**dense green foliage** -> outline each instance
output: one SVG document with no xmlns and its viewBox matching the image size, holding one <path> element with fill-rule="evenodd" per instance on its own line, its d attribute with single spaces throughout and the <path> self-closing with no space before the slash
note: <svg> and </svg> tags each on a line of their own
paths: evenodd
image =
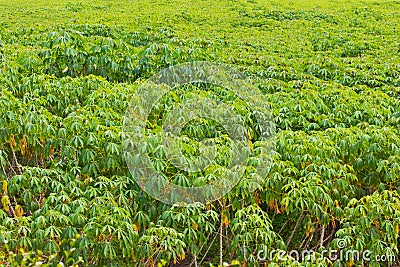
<svg viewBox="0 0 400 267">
<path fill-rule="evenodd" d="M 206 1 L 160 1 L 70 2 L 56 1 L 50 7 L 39 1 L 29 5 L 23 2 L 1 1 L 0 22 L 0 216 L 0 265 L 31 266 L 37 263 L 85 266 L 120 265 L 154 266 L 159 265 L 206 266 L 226 262 L 252 266 L 257 265 L 257 252 L 262 249 L 337 249 L 339 241 L 345 240 L 348 249 L 371 250 L 373 259 L 376 255 L 395 255 L 397 265 L 400 259 L 398 242 L 400 218 L 400 55 L 399 32 L 400 3 L 395 1 L 340 2 L 228 1 Z M 128 171 L 121 146 L 121 135 L 125 111 L 138 86 L 154 73 L 174 64 L 200 60 L 232 64 L 239 70 L 249 76 L 265 95 L 277 128 L 274 162 L 260 189 L 249 191 L 246 179 L 222 199 L 203 206 L 184 208 L 162 204 L 141 191 Z M 334 261 L 323 259 L 307 266 L 387 266 L 388 262 Z M 276 266 L 305 266 L 306 262 L 283 261 L 275 257 L 264 262 Z M 154 150 L 155 162 L 160 169 L 166 168 L 166 163 Z M 208 128 L 207 122 L 191 134 L 188 129 L 189 138 Z"/>
</svg>

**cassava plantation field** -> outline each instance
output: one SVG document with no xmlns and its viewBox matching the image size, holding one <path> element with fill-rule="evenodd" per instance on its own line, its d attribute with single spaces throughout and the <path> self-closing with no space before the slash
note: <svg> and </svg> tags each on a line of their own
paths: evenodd
<svg viewBox="0 0 400 267">
<path fill-rule="evenodd" d="M 387 0 L 343 1 L 255 0 L 189 1 L 185 0 L 101 1 L 9 1 L 0 1 L 0 266 L 377 266 L 400 266 L 399 242 L 400 200 L 400 2 Z M 170 66 L 192 61 L 201 61 L 228 64 L 249 78 L 262 93 L 262 98 L 272 114 L 276 129 L 272 164 L 255 191 L 250 189 L 260 158 L 258 152 L 262 143 L 259 128 L 245 102 L 219 88 L 199 84 L 180 88 L 165 95 L 155 107 L 146 125 L 149 135 L 146 148 L 156 169 L 173 184 L 190 187 L 216 180 L 232 158 L 226 133 L 213 120 L 197 120 L 182 130 L 181 134 L 185 141 L 184 154 L 195 158 L 200 139 L 214 137 L 219 153 L 212 165 L 192 175 L 173 167 L 160 140 L 164 115 L 173 104 L 202 95 L 215 96 L 244 118 L 250 152 L 244 174 L 236 186 L 221 198 L 204 204 L 185 206 L 164 204 L 140 189 L 128 168 L 122 143 L 125 113 L 138 88 L 154 74 Z"/>
</svg>

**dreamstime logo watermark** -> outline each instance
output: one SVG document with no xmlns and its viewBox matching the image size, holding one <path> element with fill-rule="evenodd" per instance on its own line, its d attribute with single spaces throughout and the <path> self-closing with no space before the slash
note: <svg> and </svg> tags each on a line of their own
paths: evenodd
<svg viewBox="0 0 400 267">
<path fill-rule="evenodd" d="M 260 91 L 251 82 L 246 76 L 227 66 L 206 62 L 190 62 L 165 69 L 151 77 L 139 87 L 129 106 L 125 116 L 123 131 L 123 147 L 127 164 L 132 175 L 140 187 L 151 196 L 165 203 L 183 205 L 197 203 L 204 203 L 218 199 L 230 191 L 240 180 L 244 175 L 251 176 L 250 190 L 256 189 L 265 177 L 271 163 L 274 146 L 273 137 L 276 129 L 268 109 L 268 102 Z M 188 141 L 180 136 L 182 131 L 189 123 L 201 118 L 211 120 L 218 123 L 229 137 L 229 156 L 230 162 L 224 166 L 216 179 L 204 185 L 196 186 L 181 186 L 171 182 L 171 175 L 161 171 L 157 164 L 157 160 L 152 155 L 152 150 L 155 142 L 163 157 L 172 166 L 184 174 L 199 173 L 209 166 L 215 165 L 219 153 L 218 148 L 213 138 L 205 138 L 199 142 L 199 156 L 190 158 L 181 151 Z M 188 84 L 211 84 L 228 90 L 243 101 L 248 107 L 250 117 L 244 117 L 238 114 L 232 106 L 225 103 L 216 97 L 207 97 L 200 93 L 196 94 L 177 103 L 169 103 L 172 107 L 164 108 L 162 116 L 162 126 L 155 130 L 149 124 L 150 118 L 161 102 L 163 97 L 179 87 Z M 257 163 L 250 175 L 246 172 L 249 158 L 254 152 L 245 121 L 251 119 L 258 132 L 257 149 Z"/>
<path fill-rule="evenodd" d="M 332 262 L 338 261 L 341 262 L 373 262 L 395 262 L 396 256 L 391 254 L 377 255 L 373 255 L 372 251 L 368 250 L 359 251 L 352 249 L 347 249 L 347 243 L 345 239 L 337 239 L 337 246 L 339 248 L 335 250 L 330 248 L 318 251 L 310 250 L 301 250 L 303 251 L 296 250 L 286 251 L 278 249 L 274 249 L 270 250 L 266 247 L 258 251 L 257 256 L 257 261 L 270 261 L 276 259 L 280 261 L 285 261 L 294 260 L 300 262 L 306 261 L 311 262 L 319 262 L 325 259 L 327 259 Z"/>
</svg>

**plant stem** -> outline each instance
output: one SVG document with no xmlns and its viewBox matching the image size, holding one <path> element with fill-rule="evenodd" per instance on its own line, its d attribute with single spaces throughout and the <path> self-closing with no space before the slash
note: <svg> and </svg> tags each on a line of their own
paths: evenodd
<svg viewBox="0 0 400 267">
<path fill-rule="evenodd" d="M 288 247 L 291 242 L 293 238 L 295 233 L 300 225 L 301 222 L 304 217 L 304 213 L 303 212 L 297 221 L 295 226 L 287 242 L 286 247 Z"/>
<path fill-rule="evenodd" d="M 220 258 L 219 263 L 220 261 L 220 266 L 222 266 L 223 262 L 223 219 L 221 215 L 220 231 Z M 222 216 L 222 213 L 221 214 Z"/>
<path fill-rule="evenodd" d="M 324 242 L 324 237 L 325 229 L 325 225 L 323 225 L 322 228 L 320 240 L 320 247 L 322 247 Z"/>
</svg>

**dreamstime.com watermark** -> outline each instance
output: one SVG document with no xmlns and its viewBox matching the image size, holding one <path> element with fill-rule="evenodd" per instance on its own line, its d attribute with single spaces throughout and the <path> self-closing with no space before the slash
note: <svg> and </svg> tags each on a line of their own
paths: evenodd
<svg viewBox="0 0 400 267">
<path fill-rule="evenodd" d="M 250 180 L 248 191 L 255 190 L 263 180 L 271 164 L 274 146 L 275 125 L 268 109 L 268 101 L 265 96 L 251 81 L 246 75 L 226 65 L 204 62 L 191 62 L 164 69 L 141 84 L 130 102 L 124 119 L 123 134 L 123 148 L 125 157 L 129 170 L 141 189 L 156 199 L 168 204 L 184 206 L 188 204 L 205 203 L 218 199 L 233 189 L 246 172 L 253 148 L 249 138 L 248 125 L 244 122 L 250 118 L 238 113 L 231 104 L 227 104 L 216 97 L 203 94 L 201 90 L 178 103 L 172 102 L 169 107 L 163 109 L 161 130 L 156 132 L 149 128 L 148 124 L 153 112 L 162 101 L 163 96 L 170 94 L 175 89 L 185 85 L 208 84 L 223 88 L 246 104 L 251 120 L 251 127 L 257 127 L 257 166 L 252 165 L 254 171 L 246 177 Z M 164 160 L 186 175 L 200 172 L 209 166 L 216 166 L 218 153 L 216 144 L 212 137 L 199 141 L 200 155 L 193 159 L 186 156 L 182 151 L 186 144 L 181 135 L 182 129 L 190 123 L 199 119 L 204 119 L 217 122 L 229 138 L 229 162 L 221 168 L 221 172 L 215 180 L 199 186 L 180 186 L 170 181 L 172 174 L 166 174 L 158 168 L 154 166 L 156 161 L 149 151 L 149 143 L 153 142 L 153 146 L 158 146 L 163 152 Z"/>
<path fill-rule="evenodd" d="M 285 261 L 294 260 L 300 262 L 319 262 L 325 259 L 327 259 L 332 262 L 338 261 L 341 262 L 349 262 L 351 261 L 355 263 L 360 262 L 381 262 L 392 263 L 396 262 L 396 255 L 391 254 L 373 255 L 373 252 L 369 250 L 360 251 L 352 249 L 347 249 L 347 243 L 345 239 L 339 239 L 337 242 L 338 249 L 333 249 L 329 248 L 316 251 L 311 249 L 312 250 L 301 250 L 303 251 L 296 250 L 286 251 L 278 249 L 274 249 L 270 250 L 266 247 L 258 251 L 257 256 L 257 260 L 261 262 L 266 261 L 270 261 L 276 259 L 280 261 Z"/>
</svg>

